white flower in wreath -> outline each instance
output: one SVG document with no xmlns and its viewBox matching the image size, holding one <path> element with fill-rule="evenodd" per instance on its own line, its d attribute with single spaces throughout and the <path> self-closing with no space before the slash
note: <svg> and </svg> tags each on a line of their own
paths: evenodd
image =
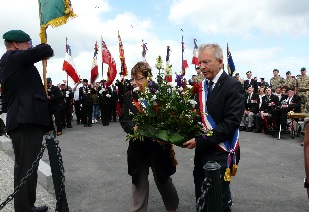
<svg viewBox="0 0 309 212">
<path fill-rule="evenodd" d="M 191 99 L 190 101 L 189 99 L 189 103 L 192 105 L 193 109 L 197 103 L 195 100 Z"/>
<path fill-rule="evenodd" d="M 110 94 L 106 94 L 106 97 L 110 98 L 112 96 Z"/>
<path fill-rule="evenodd" d="M 136 87 L 132 90 L 135 92 L 139 91 L 139 87 Z"/>
</svg>

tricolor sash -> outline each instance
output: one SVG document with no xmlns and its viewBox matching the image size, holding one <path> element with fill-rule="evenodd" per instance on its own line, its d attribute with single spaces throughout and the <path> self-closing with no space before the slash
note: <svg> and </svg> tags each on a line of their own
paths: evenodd
<svg viewBox="0 0 309 212">
<path fill-rule="evenodd" d="M 239 146 L 239 129 L 237 129 L 234 134 L 232 139 L 217 144 L 217 148 L 223 152 L 227 152 L 228 154 L 226 164 L 226 170 L 224 178 L 225 181 L 231 181 L 231 176 L 235 176 L 237 171 L 236 157 L 235 153 Z M 207 87 L 207 80 L 205 79 L 204 81 L 200 83 L 201 88 L 202 87 L 201 91 L 199 91 L 199 100 L 202 122 L 206 129 L 209 130 L 215 129 L 217 126 L 212 117 L 208 114 L 207 105 L 208 90 Z M 232 169 L 232 171 L 230 171 L 230 166 Z"/>
</svg>

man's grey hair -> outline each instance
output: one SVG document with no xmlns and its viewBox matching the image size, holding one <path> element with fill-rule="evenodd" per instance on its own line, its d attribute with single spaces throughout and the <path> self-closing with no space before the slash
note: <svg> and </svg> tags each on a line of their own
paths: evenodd
<svg viewBox="0 0 309 212">
<path fill-rule="evenodd" d="M 204 50 L 208 48 L 212 49 L 213 53 L 213 56 L 217 59 L 222 59 L 223 61 L 223 53 L 222 48 L 218 45 L 220 44 L 201 44 L 198 49 L 198 53 L 199 53 Z"/>
</svg>

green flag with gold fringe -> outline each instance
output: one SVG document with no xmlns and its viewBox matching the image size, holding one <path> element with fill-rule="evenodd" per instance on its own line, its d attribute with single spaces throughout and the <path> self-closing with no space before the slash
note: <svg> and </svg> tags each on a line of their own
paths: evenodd
<svg viewBox="0 0 309 212">
<path fill-rule="evenodd" d="M 59 26 L 67 23 L 68 18 L 73 18 L 77 16 L 73 13 L 72 5 L 70 0 L 38 0 L 39 2 L 40 25 L 40 36 L 42 44 L 47 42 L 46 28 L 47 30 L 48 26 L 57 27 Z"/>
</svg>

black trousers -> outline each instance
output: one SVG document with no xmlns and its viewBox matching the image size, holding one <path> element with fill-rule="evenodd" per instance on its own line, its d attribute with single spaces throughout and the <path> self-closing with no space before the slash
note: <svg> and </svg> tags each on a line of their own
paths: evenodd
<svg viewBox="0 0 309 212">
<path fill-rule="evenodd" d="M 77 123 L 80 123 L 82 120 L 82 114 L 80 105 L 80 101 L 75 101 L 74 108 L 75 108 L 75 112 L 77 119 Z"/>
<path fill-rule="evenodd" d="M 91 105 L 84 106 L 84 104 L 81 110 L 82 110 L 82 118 L 83 116 L 82 120 L 85 126 L 86 125 L 91 125 L 92 123 L 92 118 L 93 106 Z"/>
<path fill-rule="evenodd" d="M 44 127 L 39 125 L 33 124 L 21 124 L 18 128 L 8 132 L 8 134 L 12 140 L 14 151 L 15 156 L 14 175 L 14 188 L 20 184 L 21 179 L 25 177 L 27 172 L 31 167 L 41 149 L 44 132 Z M 37 167 L 29 178 L 26 183 L 16 195 L 14 199 L 14 204 L 15 212 L 31 212 L 31 209 L 36 201 L 37 174 Z"/>
<path fill-rule="evenodd" d="M 204 180 L 205 178 L 205 171 L 203 168 L 204 165 L 202 161 L 195 158 L 195 163 L 193 173 L 194 180 L 195 186 L 195 190 L 196 202 L 198 199 L 202 194 L 201 188 Z M 224 181 L 224 178 L 225 168 L 221 168 L 220 173 L 221 177 L 222 201 L 223 205 L 223 209 L 222 211 L 226 212 L 230 212 L 231 211 L 229 207 L 228 206 L 228 195 L 230 182 L 228 181 Z M 207 204 L 205 204 L 205 206 L 203 210 L 201 211 L 206 212 L 207 212 Z"/>
<path fill-rule="evenodd" d="M 52 130 L 56 130 L 54 129 L 54 125 L 53 118 L 52 119 L 53 115 L 55 119 L 55 124 L 57 128 L 56 132 L 57 131 L 58 132 L 62 132 L 62 127 L 60 114 L 60 110 L 56 109 L 57 110 L 49 110 L 50 128 L 51 127 L 50 131 Z"/>
</svg>

